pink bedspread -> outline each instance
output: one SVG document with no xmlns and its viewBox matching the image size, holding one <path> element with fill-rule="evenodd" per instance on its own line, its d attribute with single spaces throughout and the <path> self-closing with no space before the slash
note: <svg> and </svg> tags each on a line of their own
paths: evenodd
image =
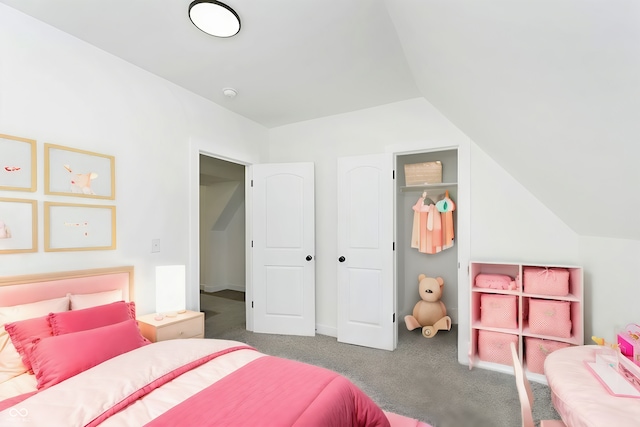
<svg viewBox="0 0 640 427">
<path fill-rule="evenodd" d="M 0 410 L 0 425 L 19 425 L 23 427 L 81 427 L 98 424 L 102 427 L 129 425 L 147 425 L 151 427 L 185 425 L 211 426 L 216 425 L 287 426 L 360 426 L 385 427 L 390 425 L 388 416 L 365 394 L 347 379 L 332 371 L 298 362 L 265 355 L 236 342 L 219 340 L 175 340 L 152 344 L 118 356 L 38 393 L 22 396 L 24 400 L 15 400 Z M 403 419 L 409 423 L 395 424 L 409 426 L 420 425 L 415 420 Z"/>
<path fill-rule="evenodd" d="M 333 426 L 372 427 L 389 427 L 389 421 L 377 405 L 350 381 L 336 373 L 325 369 L 290 360 L 267 356 L 256 360 L 219 381 L 147 424 L 148 427 L 174 426 L 178 425 L 217 426 L 231 425 L 329 427 Z"/>
</svg>

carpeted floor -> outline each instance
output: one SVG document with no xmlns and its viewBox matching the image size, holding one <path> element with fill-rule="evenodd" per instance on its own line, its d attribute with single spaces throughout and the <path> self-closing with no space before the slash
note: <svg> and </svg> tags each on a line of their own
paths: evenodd
<svg viewBox="0 0 640 427">
<path fill-rule="evenodd" d="M 337 371 L 350 379 L 384 409 L 424 421 L 438 427 L 520 427 L 520 407 L 513 375 L 478 369 L 469 370 L 468 366 L 458 364 L 457 359 L 457 330 L 455 326 L 448 332 L 439 332 L 434 338 L 423 338 L 419 331 L 408 331 L 400 324 L 398 348 L 392 352 L 339 343 L 335 338 L 321 335 L 306 337 L 257 334 L 245 330 L 244 302 L 201 293 L 201 307 L 205 313 L 210 312 L 205 321 L 205 337 L 210 338 L 230 339 L 248 343 L 264 353 L 301 361 Z M 548 386 L 532 382 L 535 400 L 534 405 L 534 420 L 559 418 L 552 406 Z"/>
</svg>

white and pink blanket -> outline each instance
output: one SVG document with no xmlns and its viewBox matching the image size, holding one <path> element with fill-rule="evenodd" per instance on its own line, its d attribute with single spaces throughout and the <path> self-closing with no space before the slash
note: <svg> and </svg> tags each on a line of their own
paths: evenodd
<svg viewBox="0 0 640 427">
<path fill-rule="evenodd" d="M 298 362 L 265 355 L 239 342 L 203 339 L 166 341 L 144 346 L 110 359 L 53 386 L 0 403 L 0 426 L 96 426 L 147 425 L 151 427 L 183 425 L 213 426 L 218 425 L 289 426 L 390 426 L 388 417 L 370 398 L 346 378 L 332 371 Z"/>
</svg>

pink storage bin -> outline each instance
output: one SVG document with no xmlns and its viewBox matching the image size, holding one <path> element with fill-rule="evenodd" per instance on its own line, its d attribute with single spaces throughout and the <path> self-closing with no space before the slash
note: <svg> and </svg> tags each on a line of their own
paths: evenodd
<svg viewBox="0 0 640 427">
<path fill-rule="evenodd" d="M 483 326 L 492 327 L 516 329 L 518 327 L 517 318 L 518 307 L 517 306 L 517 297 L 514 295 L 504 295 L 482 294 L 480 298 L 480 321 Z"/>
<path fill-rule="evenodd" d="M 529 337 L 525 337 L 525 352 L 526 358 L 525 358 L 528 370 L 533 373 L 544 374 L 544 362 L 547 356 L 558 349 L 569 347 L 570 344 L 562 342 Z"/>
<path fill-rule="evenodd" d="M 566 301 L 555 301 L 531 298 L 529 301 L 529 309 L 528 316 L 530 333 L 566 338 L 570 338 L 572 326 L 570 311 L 570 302 Z"/>
<path fill-rule="evenodd" d="M 569 270 L 565 268 L 551 268 L 523 267 L 523 287 L 525 293 L 555 296 L 565 296 L 569 294 Z"/>
<path fill-rule="evenodd" d="M 516 335 L 490 331 L 484 330 L 478 330 L 478 356 L 480 360 L 507 365 L 513 365 L 510 347 L 510 343 L 518 344 L 518 336 Z"/>
<path fill-rule="evenodd" d="M 511 277 L 507 275 L 495 274 L 489 274 L 481 273 L 476 276 L 475 281 L 475 287 L 486 288 L 503 290 L 512 289 L 516 289 L 516 282 Z"/>
</svg>

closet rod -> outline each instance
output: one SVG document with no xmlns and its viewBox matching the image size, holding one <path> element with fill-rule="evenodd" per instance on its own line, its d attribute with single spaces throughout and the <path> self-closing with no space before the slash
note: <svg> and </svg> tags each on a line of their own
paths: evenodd
<svg viewBox="0 0 640 427">
<path fill-rule="evenodd" d="M 436 184 L 430 184 L 420 185 L 404 186 L 399 188 L 403 192 L 421 192 L 430 190 L 445 189 L 451 187 L 457 187 L 457 183 L 440 183 Z"/>
</svg>

